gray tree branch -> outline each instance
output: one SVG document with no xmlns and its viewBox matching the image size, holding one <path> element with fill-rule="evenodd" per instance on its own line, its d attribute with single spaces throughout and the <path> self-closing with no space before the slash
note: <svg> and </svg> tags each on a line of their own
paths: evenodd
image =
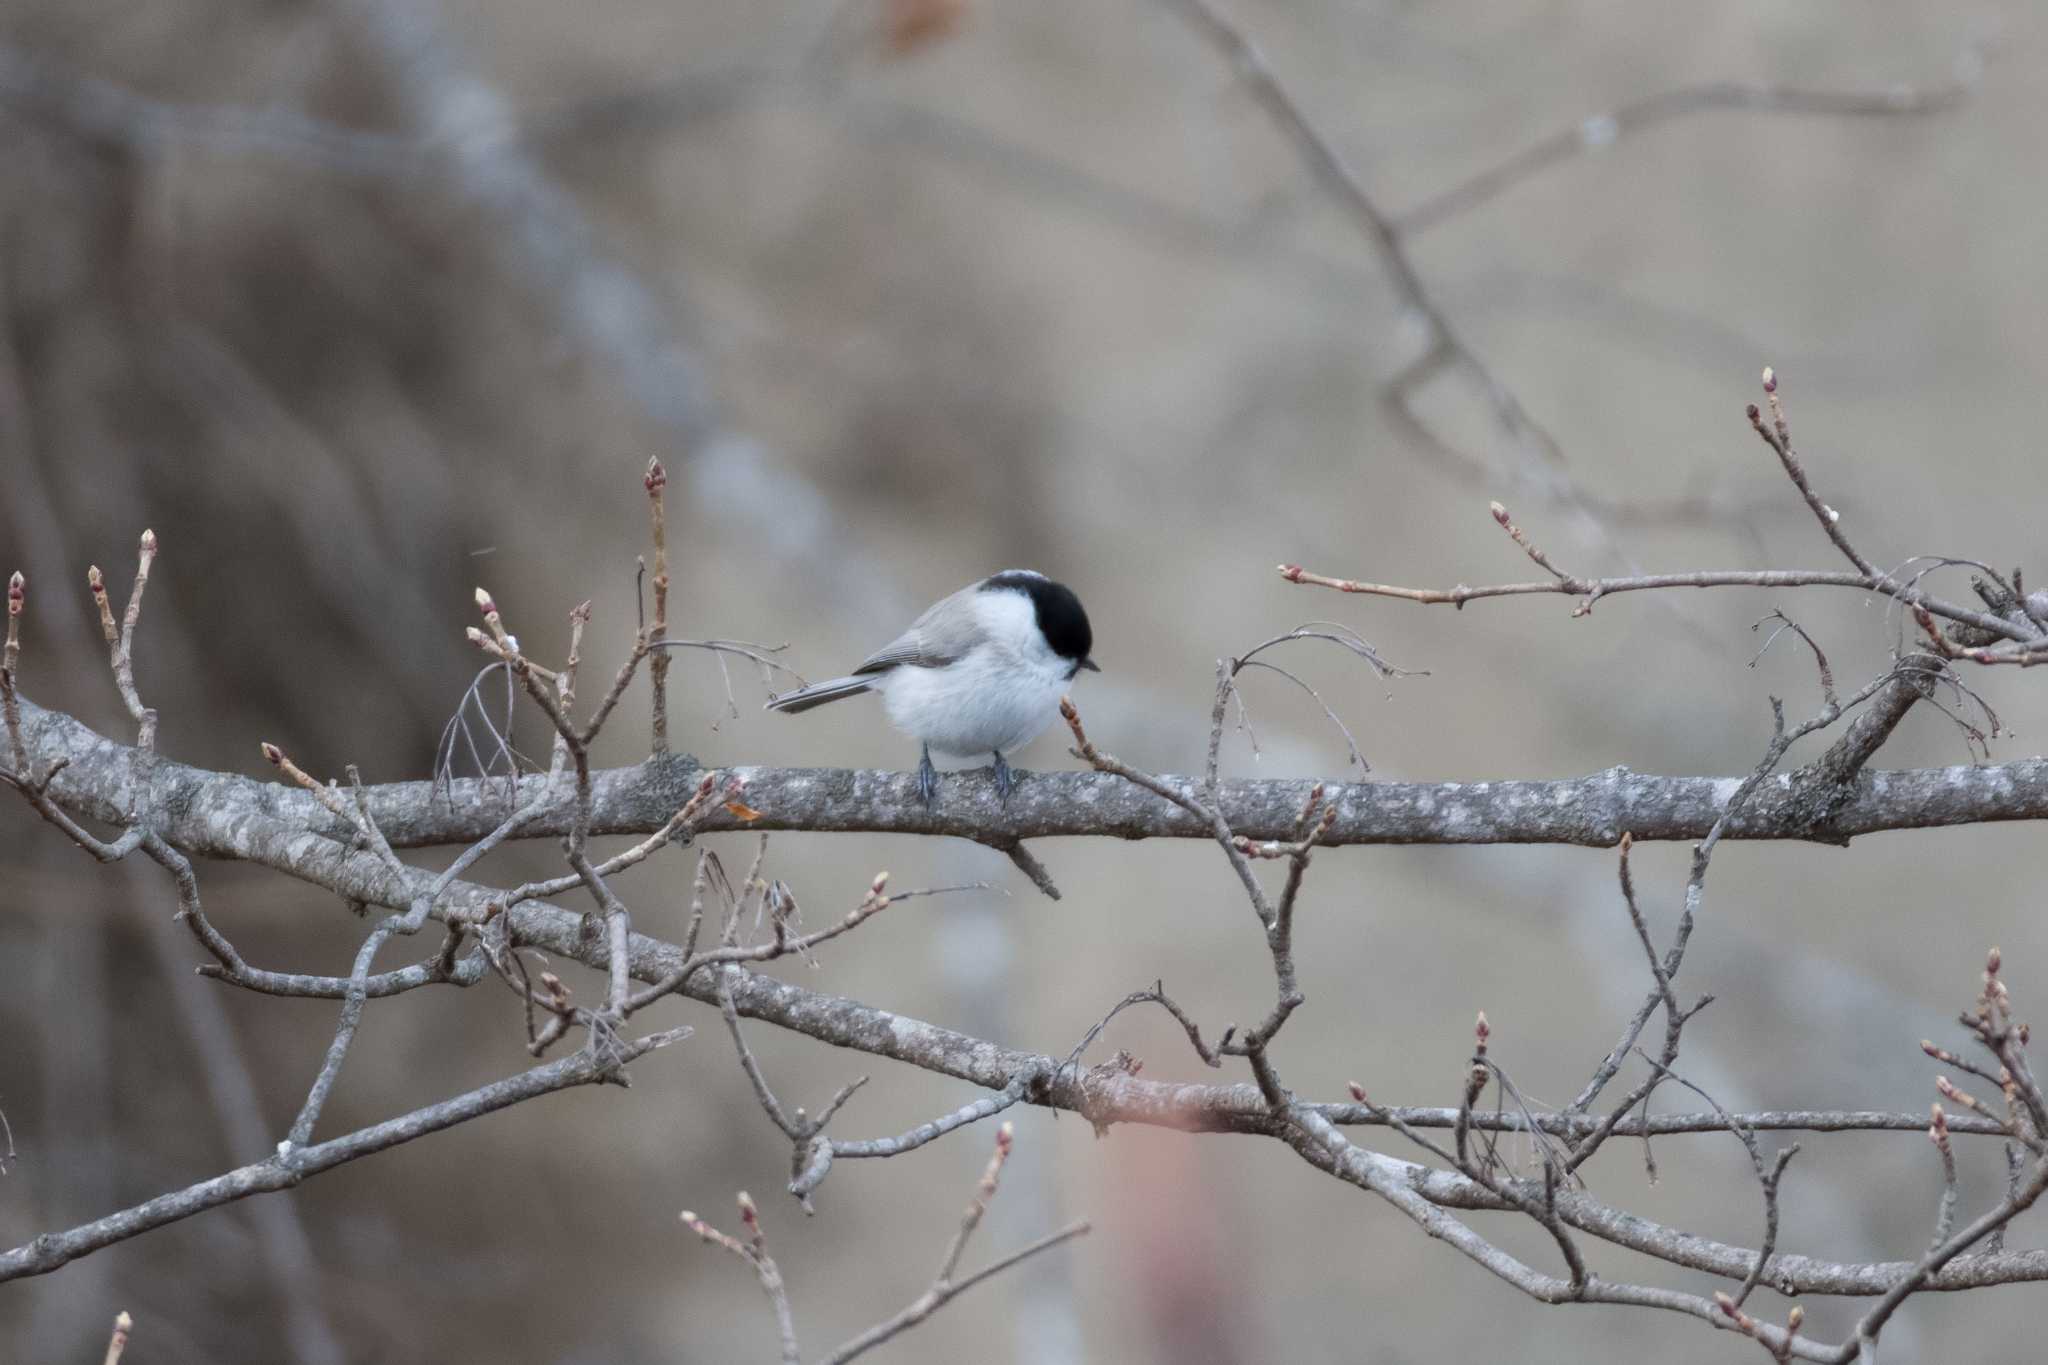
<svg viewBox="0 0 2048 1365">
<path fill-rule="evenodd" d="M 1296 1127 L 1277 1117 L 1256 1084 L 1201 1085 L 1142 1080 L 1112 1067 L 1076 1068 L 1049 1054 L 1016 1049 L 728 965 L 692 975 L 682 993 L 713 1006 L 727 990 L 737 1013 L 833 1045 L 888 1058 L 998 1092 L 1026 1079 L 1026 1103 L 1078 1113 L 1099 1125 L 1129 1122 L 1193 1131 L 1287 1137 Z M 155 809 L 167 830 L 192 822 L 208 847 L 194 851 L 256 862 L 354 901 L 404 910 L 438 879 L 418 870 L 396 874 L 377 852 L 350 846 L 351 828 L 331 839 L 297 824 L 291 791 L 219 776 L 213 780 L 252 789 L 227 808 L 209 810 L 171 764 L 160 764 Z M 1616 1210 L 1581 1192 L 1560 1190 L 1554 1198 L 1558 1218 L 1572 1228 L 1667 1262 L 1741 1280 L 1755 1264 L 1756 1250 L 1717 1243 Z M 1767 1263 L 1764 1282 L 1808 1294 L 1884 1295 L 1918 1268 L 1911 1262 L 1839 1262 L 1779 1252 Z M 604 970 L 609 964 L 606 937 L 585 915 L 530 900 L 505 912 L 515 941 Z M 2048 1251 L 2020 1251 L 1958 1256 L 1927 1276 L 1924 1288 L 1949 1291 L 2048 1278 Z M 1465 1176 L 1370 1154 L 1400 1176 L 1400 1185 L 1439 1209 L 1501 1210 L 1510 1207 L 1491 1189 Z M 1921 1124 L 1917 1116 L 1836 1114 L 1735 1116 L 1753 1128 L 1904 1129 Z M 446 885 L 433 913 L 445 922 L 479 924 L 507 895 L 502 890 L 456 879 Z M 647 983 L 669 979 L 688 959 L 683 948 L 636 932 L 628 943 L 632 976 Z M 206 1188 L 190 1211 L 281 1184 L 250 1170 Z M 1389 1112 L 1367 1104 L 1295 1107 L 1328 1124 L 1389 1122 Z M 1617 1123 L 1615 1133 L 1726 1130 L 1718 1115 Z M 95 736 L 75 766 L 89 773 L 118 746 Z M 1446 1125 L 1456 1111 L 1395 1110 L 1416 1127 Z M 51 1248 L 34 1243 L 7 1256 L 44 1270 Z M 96 1234 L 67 1246 L 66 1259 L 119 1238 Z M 1957 1132 L 2004 1131 L 1993 1123 L 1956 1119 Z M 1543 1123 L 1583 1132 L 1586 1116 L 1560 1116 Z M 31 733 L 53 724 L 53 713 L 38 710 L 25 723 Z M 65 718 L 56 718 L 73 738 L 92 733 Z M 157 1209 L 141 1227 L 167 1221 Z"/>
<path fill-rule="evenodd" d="M 754 820 L 713 809 L 701 822 L 702 833 L 737 829 L 948 835 L 996 845 L 1045 837 L 1213 838 L 1212 829 L 1178 806 L 1108 774 L 1023 773 L 1006 807 L 979 773 L 950 777 L 938 808 L 925 810 L 913 774 L 873 770 L 742 767 L 720 769 L 743 780 Z M 1629 832 L 1637 842 L 1697 840 L 1711 829 L 1741 778 L 1644 775 L 1619 767 L 1577 778 L 1469 783 L 1325 783 L 1325 800 L 1336 813 L 1323 845 L 1546 843 L 1608 848 Z M 1812 783 L 1791 772 L 1766 780 L 1726 832 L 1727 839 L 1839 840 L 1875 832 L 2048 818 L 2048 759 L 1997 764 L 1857 772 L 1840 801 L 1816 802 Z M 343 824 L 306 792 L 159 759 L 150 780 L 163 838 L 198 856 L 267 861 L 247 821 L 343 836 Z M 534 774 L 511 796 L 503 780 L 414 781 L 365 786 L 364 799 L 376 825 L 397 849 L 471 843 L 488 836 L 513 809 L 540 796 L 548 779 Z M 43 765 L 65 761 L 47 794 L 74 817 L 120 823 L 146 794 L 134 749 L 23 698 L 20 710 Z M 665 827 L 705 771 L 692 758 L 681 758 L 593 771 L 591 835 L 645 835 Z M 1253 840 L 1289 840 L 1312 779 L 1221 781 L 1216 801 L 1232 829 Z M 518 829 L 517 838 L 561 836 L 574 824 L 574 800 L 567 790 Z M 1198 777 L 1164 778 L 1192 797 L 1200 791 Z"/>
<path fill-rule="evenodd" d="M 250 1196 L 292 1188 L 312 1175 L 555 1091 L 616 1078 L 618 1066 L 687 1035 L 686 1028 L 639 1039 L 604 1059 L 587 1049 L 451 1099 L 310 1147 L 297 1147 L 61 1233 L 45 1234 L 13 1250 L 0 1252 L 0 1282 L 52 1272 L 72 1260 L 153 1229 Z"/>
</svg>

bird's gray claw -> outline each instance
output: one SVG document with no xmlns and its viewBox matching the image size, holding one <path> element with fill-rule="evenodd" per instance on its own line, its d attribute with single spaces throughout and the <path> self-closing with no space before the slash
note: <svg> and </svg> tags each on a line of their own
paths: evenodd
<svg viewBox="0 0 2048 1365">
<path fill-rule="evenodd" d="M 993 774 L 995 787 L 1001 803 L 1006 806 L 1015 785 L 1014 774 L 999 751 L 994 753 Z"/>
<path fill-rule="evenodd" d="M 918 784 L 920 796 L 928 812 L 933 808 L 937 794 L 938 776 L 930 758 L 928 745 L 922 753 L 918 771 Z"/>
</svg>

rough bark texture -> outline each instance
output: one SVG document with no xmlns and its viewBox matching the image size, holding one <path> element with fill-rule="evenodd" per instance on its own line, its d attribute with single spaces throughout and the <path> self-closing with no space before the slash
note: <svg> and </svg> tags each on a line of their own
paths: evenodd
<svg viewBox="0 0 2048 1365">
<path fill-rule="evenodd" d="M 951 835 L 993 844 L 1048 837 L 1210 838 L 1214 832 L 1186 811 L 1107 773 L 1022 773 L 1006 806 L 985 774 L 947 775 L 935 810 L 924 809 L 913 774 L 874 770 L 737 767 L 722 769 L 744 779 L 754 821 L 715 811 L 702 828 Z M 1327 784 L 1327 800 L 1337 808 L 1327 845 L 1551 843 L 1607 848 L 1628 831 L 1638 841 L 1692 840 L 1705 835 L 1741 779 L 1651 776 L 1619 767 L 1588 776 L 1548 781 Z M 346 838 L 344 824 L 303 791 L 256 779 L 211 773 L 162 759 L 147 767 L 136 750 L 100 735 L 69 716 L 23 701 L 24 723 L 43 761 L 71 760 L 50 788 L 53 798 L 83 816 L 113 822 L 138 806 L 145 779 L 154 785 L 164 838 L 190 852 L 210 857 L 254 858 L 244 826 L 251 817 Z M 1725 837 L 1828 841 L 1881 831 L 2048 818 L 2048 761 L 2037 758 L 2001 764 L 1857 772 L 1819 822 L 1809 780 L 1795 773 L 1767 778 Z M 370 811 L 393 847 L 468 844 L 485 836 L 513 808 L 506 785 L 464 780 L 442 786 L 416 781 L 369 786 Z M 593 834 L 645 834 L 661 827 L 687 799 L 703 770 L 693 757 L 682 757 L 593 773 Z M 1312 780 L 1232 780 L 1220 784 L 1219 807 L 1233 830 L 1254 840 L 1287 839 Z M 532 820 L 521 837 L 565 834 L 573 812 L 566 789 L 557 809 Z M 518 795 L 524 801 L 540 791 L 541 777 L 529 777 Z M 1193 793 L 1195 778 L 1164 779 Z"/>
</svg>

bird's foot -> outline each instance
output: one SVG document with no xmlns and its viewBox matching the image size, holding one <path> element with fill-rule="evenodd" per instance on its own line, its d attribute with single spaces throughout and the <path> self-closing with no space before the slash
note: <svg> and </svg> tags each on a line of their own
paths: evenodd
<svg viewBox="0 0 2048 1365">
<path fill-rule="evenodd" d="M 929 811 L 933 808 L 937 794 L 938 774 L 932 763 L 928 745 L 923 750 L 918 770 L 918 789 L 925 808 Z"/>
<path fill-rule="evenodd" d="M 1002 804 L 1006 806 L 1015 785 L 1013 772 L 999 751 L 993 751 L 993 775 L 995 788 Z"/>
</svg>

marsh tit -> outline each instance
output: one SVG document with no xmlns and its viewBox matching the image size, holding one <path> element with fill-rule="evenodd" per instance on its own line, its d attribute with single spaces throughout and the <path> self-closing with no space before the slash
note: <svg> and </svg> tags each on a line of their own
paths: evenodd
<svg viewBox="0 0 2048 1365">
<path fill-rule="evenodd" d="M 934 802 L 938 782 L 931 751 L 962 758 L 991 754 L 997 793 L 1006 803 L 1014 781 L 1005 757 L 1038 736 L 1056 717 L 1060 700 L 1080 670 L 1101 671 L 1089 656 L 1093 636 L 1085 610 L 1072 590 L 1032 570 L 1006 570 L 959 590 L 929 607 L 903 634 L 860 664 L 852 673 L 769 699 L 768 709 L 792 714 L 863 692 L 879 692 L 892 724 L 922 744 L 918 789 L 928 809 Z"/>
</svg>

